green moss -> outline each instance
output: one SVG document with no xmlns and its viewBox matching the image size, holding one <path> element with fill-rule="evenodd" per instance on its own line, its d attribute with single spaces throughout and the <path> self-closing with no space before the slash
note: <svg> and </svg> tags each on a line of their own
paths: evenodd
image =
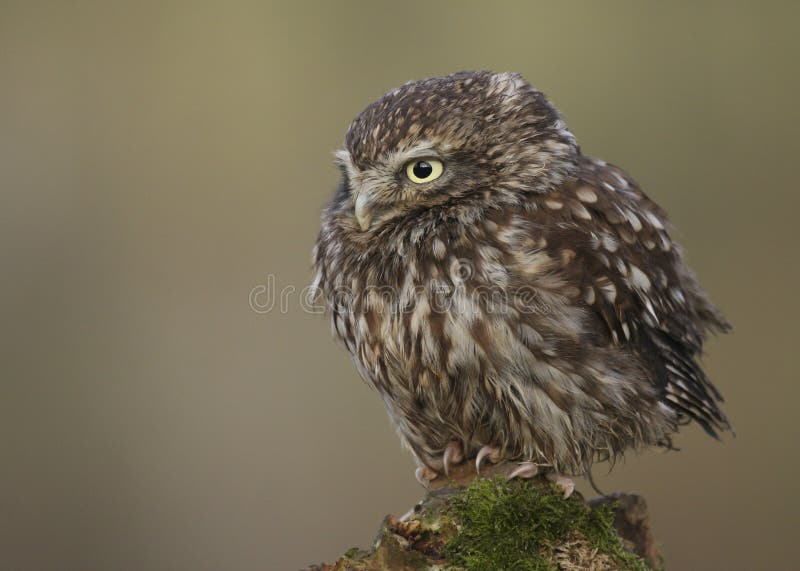
<svg viewBox="0 0 800 571">
<path fill-rule="evenodd" d="M 493 479 L 476 479 L 461 493 L 451 500 L 448 510 L 459 526 L 459 533 L 446 544 L 445 551 L 452 564 L 473 571 L 495 571 L 504 570 L 535 571 L 557 569 L 547 554 L 557 546 L 575 537 L 585 539 L 593 547 L 613 558 L 621 570 L 644 571 L 648 569 L 641 559 L 626 551 L 613 525 L 613 508 L 609 506 L 589 510 L 577 493 L 565 501 L 556 487 L 537 481 L 514 480 L 510 482 L 500 477 Z"/>
<path fill-rule="evenodd" d="M 344 552 L 344 558 L 355 559 L 363 557 L 368 553 L 363 550 L 357 547 L 353 547 Z"/>
</svg>

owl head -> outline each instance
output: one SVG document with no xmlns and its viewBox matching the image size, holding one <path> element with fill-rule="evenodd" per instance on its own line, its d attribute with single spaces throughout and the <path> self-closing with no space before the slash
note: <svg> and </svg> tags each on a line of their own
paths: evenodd
<svg viewBox="0 0 800 571">
<path fill-rule="evenodd" d="M 368 235 L 392 223 L 421 224 L 423 220 L 465 212 L 465 206 L 497 206 L 518 201 L 523 193 L 545 192 L 564 181 L 573 170 L 579 151 L 575 140 L 558 112 L 541 93 L 515 73 L 480 72 L 466 72 L 409 83 L 391 91 L 369 106 L 354 119 L 345 136 L 345 148 L 335 154 L 344 178 L 333 207 L 348 216 L 354 230 Z"/>
</svg>

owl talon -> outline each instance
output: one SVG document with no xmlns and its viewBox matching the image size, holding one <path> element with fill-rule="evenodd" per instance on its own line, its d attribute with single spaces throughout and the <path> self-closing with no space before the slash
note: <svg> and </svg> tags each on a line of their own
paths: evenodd
<svg viewBox="0 0 800 571">
<path fill-rule="evenodd" d="M 427 488 L 430 482 L 438 477 L 438 474 L 433 470 L 426 466 L 418 466 L 415 472 L 415 477 L 420 484 L 424 487 Z"/>
<path fill-rule="evenodd" d="M 528 479 L 532 478 L 537 475 L 539 468 L 537 464 L 533 462 L 523 462 L 509 474 L 507 478 L 509 480 L 519 477 L 519 478 Z"/>
<path fill-rule="evenodd" d="M 451 465 L 460 463 L 464 460 L 461 443 L 454 440 L 447 445 L 444 452 L 443 461 L 445 475 L 449 477 L 449 470 Z"/>
<path fill-rule="evenodd" d="M 572 479 L 554 472 L 548 472 L 546 475 L 547 479 L 561 488 L 563 492 L 564 499 L 570 498 L 575 489 L 575 483 Z"/>
<path fill-rule="evenodd" d="M 480 475 L 481 469 L 481 465 L 486 458 L 490 463 L 495 464 L 501 459 L 501 452 L 499 448 L 485 444 L 478 452 L 475 463 L 477 475 Z"/>
</svg>

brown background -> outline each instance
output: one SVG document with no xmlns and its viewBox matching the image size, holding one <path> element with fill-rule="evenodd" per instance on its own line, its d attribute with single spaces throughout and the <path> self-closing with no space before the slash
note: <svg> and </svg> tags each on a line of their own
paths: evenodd
<svg viewBox="0 0 800 571">
<path fill-rule="evenodd" d="M 0 1 L 0 568 L 14 570 L 282 570 L 333 557 L 352 545 L 367 545 L 385 513 L 403 513 L 420 495 L 410 457 L 401 450 L 376 395 L 360 382 L 345 353 L 331 340 L 326 319 L 303 311 L 295 292 L 285 312 L 254 313 L 247 299 L 252 289 L 275 275 L 277 288 L 307 286 L 319 212 L 331 195 L 338 176 L 330 158 L 352 116 L 384 91 L 407 80 L 472 68 L 519 71 L 553 98 L 587 152 L 624 166 L 672 214 L 696 271 L 737 328 L 734 334 L 710 343 L 706 363 L 722 391 L 739 436 L 719 444 L 692 427 L 678 439 L 682 453 L 649 452 L 597 477 L 602 488 L 645 493 L 670 569 L 791 569 L 797 564 L 798 373 L 790 361 L 797 350 L 798 218 L 798 9 L 773 3 L 674 5 L 638 2 L 592 3 L 298 3 L 14 2 Z"/>
</svg>

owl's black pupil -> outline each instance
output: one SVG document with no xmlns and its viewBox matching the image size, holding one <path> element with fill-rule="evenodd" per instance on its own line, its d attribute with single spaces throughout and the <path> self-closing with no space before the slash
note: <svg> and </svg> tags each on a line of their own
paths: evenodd
<svg viewBox="0 0 800 571">
<path fill-rule="evenodd" d="M 413 165 L 413 169 L 412 169 L 415 176 L 420 179 L 424 179 L 429 177 L 433 173 L 433 168 L 431 164 L 425 161 L 419 161 Z"/>
</svg>

